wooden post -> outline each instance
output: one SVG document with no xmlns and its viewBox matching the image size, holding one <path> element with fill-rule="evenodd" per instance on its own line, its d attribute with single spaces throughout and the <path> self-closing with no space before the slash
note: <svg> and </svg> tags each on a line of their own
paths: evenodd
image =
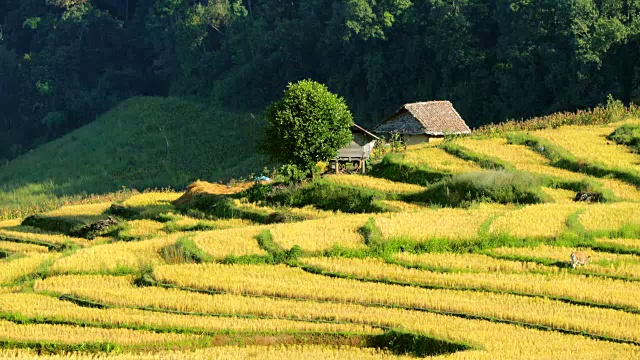
<svg viewBox="0 0 640 360">
<path fill-rule="evenodd" d="M 336 175 L 339 174 L 339 161 L 337 158 L 335 161 L 335 173 Z"/>
<path fill-rule="evenodd" d="M 366 164 L 365 160 L 360 160 L 361 162 L 361 167 L 363 176 L 364 175 L 366 171 L 365 167 L 366 165 Z"/>
</svg>

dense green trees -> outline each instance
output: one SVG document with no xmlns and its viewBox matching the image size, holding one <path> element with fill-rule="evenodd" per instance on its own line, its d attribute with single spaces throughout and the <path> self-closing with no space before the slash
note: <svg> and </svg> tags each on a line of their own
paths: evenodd
<svg viewBox="0 0 640 360">
<path fill-rule="evenodd" d="M 592 106 L 604 101 L 608 93 L 626 102 L 640 100 L 640 1 L 636 0 L 298 0 L 7 0 L 0 3 L 0 142 L 0 158 L 6 159 L 87 122 L 119 100 L 136 94 L 159 95 L 196 95 L 219 106 L 260 113 L 288 82 L 311 77 L 343 95 L 359 122 L 371 126 L 405 102 L 432 99 L 450 99 L 470 125 Z"/>
</svg>

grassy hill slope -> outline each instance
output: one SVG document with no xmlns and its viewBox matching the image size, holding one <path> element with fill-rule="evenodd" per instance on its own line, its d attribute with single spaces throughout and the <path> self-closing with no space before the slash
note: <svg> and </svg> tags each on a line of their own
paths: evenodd
<svg viewBox="0 0 640 360">
<path fill-rule="evenodd" d="M 229 113 L 209 108 L 195 101 L 175 98 L 137 97 L 125 101 L 93 122 L 61 138 L 44 145 L 0 168 L 0 209 L 8 209 L 57 201 L 60 196 L 82 193 L 104 193 L 125 188 L 181 187 L 196 179 L 216 180 L 248 175 L 261 168 L 261 158 L 256 153 L 256 145 L 262 134 L 262 122 L 250 115 Z"/>
</svg>

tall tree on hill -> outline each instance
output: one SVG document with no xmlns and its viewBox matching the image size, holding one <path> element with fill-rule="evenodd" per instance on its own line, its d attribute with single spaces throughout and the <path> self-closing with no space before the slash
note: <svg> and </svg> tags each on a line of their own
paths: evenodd
<svg viewBox="0 0 640 360">
<path fill-rule="evenodd" d="M 353 123 L 353 119 L 344 99 L 328 91 L 325 85 L 309 80 L 303 80 L 293 84 L 289 84 L 282 98 L 269 106 L 265 114 L 268 122 L 265 132 L 264 152 L 274 160 L 281 163 L 295 166 L 299 169 L 312 174 L 315 164 L 319 161 L 326 161 L 336 156 L 338 149 L 348 144 L 352 137 L 350 128 Z"/>
</svg>

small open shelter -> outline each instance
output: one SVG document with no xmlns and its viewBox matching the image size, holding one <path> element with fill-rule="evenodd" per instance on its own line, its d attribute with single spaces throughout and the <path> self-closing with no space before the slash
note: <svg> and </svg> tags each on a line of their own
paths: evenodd
<svg viewBox="0 0 640 360">
<path fill-rule="evenodd" d="M 380 138 L 356 124 L 351 125 L 352 141 L 346 146 L 338 150 L 337 157 L 333 159 L 336 172 L 339 172 L 340 163 L 344 164 L 349 163 L 357 163 L 358 169 L 363 173 L 365 173 L 365 161 L 368 160 L 374 148 L 375 142 Z"/>
<path fill-rule="evenodd" d="M 374 129 L 374 133 L 384 136 L 389 136 L 394 132 L 400 134 L 407 145 L 433 141 L 433 139 L 442 138 L 446 135 L 453 134 L 457 135 L 462 134 L 471 134 L 470 129 L 449 101 L 430 101 L 426 102 L 409 103 L 404 105 L 392 115 L 386 119 Z"/>
</svg>

